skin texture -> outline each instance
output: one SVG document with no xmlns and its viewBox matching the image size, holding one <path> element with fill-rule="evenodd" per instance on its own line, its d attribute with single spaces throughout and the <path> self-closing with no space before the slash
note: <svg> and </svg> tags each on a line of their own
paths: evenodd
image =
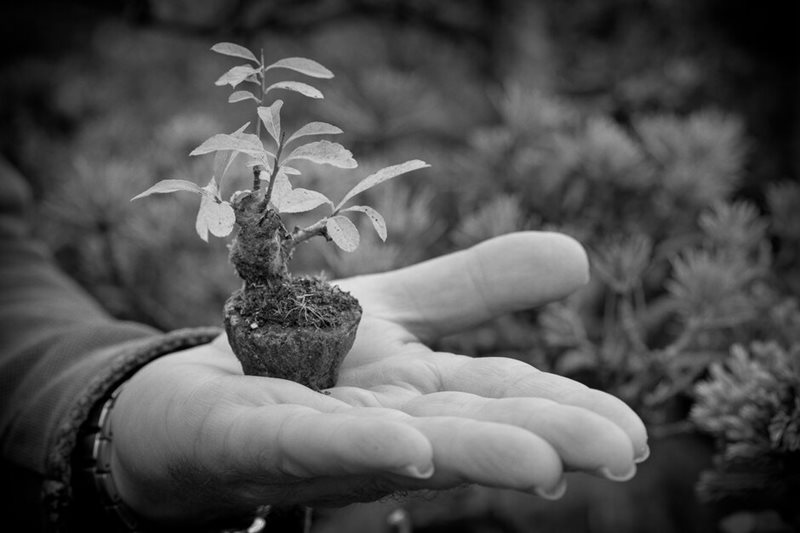
<svg viewBox="0 0 800 533">
<path fill-rule="evenodd" d="M 619 399 L 559 376 L 542 372 L 522 362 L 504 358 L 477 358 L 432 351 L 425 344 L 444 335 L 471 328 L 502 313 L 530 308 L 568 295 L 588 280 L 588 263 L 582 247 L 570 238 L 552 233 L 524 232 L 492 239 L 470 249 L 397 271 L 339 281 L 340 286 L 358 297 L 365 311 L 355 343 L 343 364 L 338 384 L 323 394 L 281 379 L 244 376 L 223 335 L 212 343 L 155 360 L 136 374 L 122 391 L 111 417 L 115 436 L 112 468 L 123 499 L 142 516 L 166 524 L 226 524 L 231 518 L 248 516 L 260 504 L 338 505 L 376 499 L 394 491 L 448 488 L 468 482 L 533 492 L 548 498 L 558 498 L 564 491 L 563 471 L 578 470 L 622 481 L 635 474 L 635 463 L 647 457 L 647 435 L 642 421 Z"/>
</svg>

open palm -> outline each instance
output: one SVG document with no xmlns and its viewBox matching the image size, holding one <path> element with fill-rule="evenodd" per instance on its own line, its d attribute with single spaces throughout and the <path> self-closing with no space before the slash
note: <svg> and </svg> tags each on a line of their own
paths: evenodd
<svg viewBox="0 0 800 533">
<path fill-rule="evenodd" d="M 468 329 L 503 313 L 529 308 L 565 296 L 585 282 L 587 269 L 584 252 L 574 241 L 556 234 L 528 232 L 499 237 L 458 253 L 393 272 L 343 280 L 338 284 L 358 297 L 365 311 L 355 343 L 345 360 L 336 386 L 322 394 L 285 380 L 244 376 L 225 338 L 154 361 L 134 376 L 119 398 L 112 420 L 115 433 L 113 467 L 124 500 L 143 516 L 164 523 L 212 523 L 247 514 L 261 504 L 343 504 L 374 499 L 398 490 L 437 489 L 472 483 L 536 492 L 544 497 L 559 497 L 565 488 L 563 471 L 582 470 L 612 479 L 629 479 L 635 472 L 635 462 L 647 456 L 646 432 L 640 419 L 618 399 L 562 377 L 538 371 L 525 363 L 507 358 L 474 358 L 431 350 L 426 344 L 443 336 Z"/>
</svg>

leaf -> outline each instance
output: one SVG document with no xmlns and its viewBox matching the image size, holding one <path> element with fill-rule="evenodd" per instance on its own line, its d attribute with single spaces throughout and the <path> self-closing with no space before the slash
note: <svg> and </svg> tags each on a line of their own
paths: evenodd
<svg viewBox="0 0 800 533">
<path fill-rule="evenodd" d="M 249 121 L 243 125 L 235 131 L 231 133 L 231 135 L 236 136 L 240 136 L 245 135 L 244 131 L 250 126 L 251 122 Z"/>
<path fill-rule="evenodd" d="M 363 213 L 369 218 L 382 241 L 386 242 L 387 234 L 387 228 L 385 220 L 376 210 L 368 206 L 351 206 L 341 212 L 351 211 L 355 211 Z"/>
<path fill-rule="evenodd" d="M 336 212 L 349 200 L 358 194 L 388 180 L 411 171 L 423 168 L 429 167 L 430 165 L 420 160 L 411 160 L 400 164 L 384 168 L 366 177 L 348 192 L 336 208 Z"/>
<path fill-rule="evenodd" d="M 282 59 L 266 67 L 266 70 L 277 68 L 287 68 L 311 77 L 327 79 L 335 77 L 332 72 L 317 62 L 306 58 L 298 57 L 287 58 Z"/>
<path fill-rule="evenodd" d="M 253 52 L 242 46 L 233 43 L 225 42 L 220 42 L 212 46 L 211 50 L 218 53 L 229 56 L 237 57 L 252 61 L 258 64 L 260 63 Z"/>
<path fill-rule="evenodd" d="M 264 147 L 262 141 L 257 135 L 250 133 L 238 132 L 233 133 L 235 134 L 231 134 L 233 137 L 242 141 L 242 145 L 243 149 L 252 151 L 263 152 L 268 152 Z"/>
<path fill-rule="evenodd" d="M 356 250 L 359 244 L 360 238 L 358 231 L 355 225 L 346 217 L 339 215 L 328 219 L 326 223 L 327 232 L 331 239 L 343 250 L 347 252 L 352 252 Z"/>
<path fill-rule="evenodd" d="M 219 86 L 230 85 L 234 88 L 241 83 L 259 72 L 259 69 L 251 67 L 250 65 L 240 65 L 232 68 L 225 73 L 218 79 L 215 81 L 215 85 Z"/>
<path fill-rule="evenodd" d="M 291 175 L 301 175 L 301 171 L 293 167 L 282 165 L 280 168 L 279 172 L 282 171 L 286 173 L 284 174 Z"/>
<path fill-rule="evenodd" d="M 339 134 L 344 133 L 341 129 L 331 124 L 323 122 L 312 122 L 305 125 L 292 134 L 286 142 L 286 144 L 298 138 L 305 136 L 316 135 Z"/>
<path fill-rule="evenodd" d="M 308 160 L 320 164 L 328 164 L 340 168 L 357 168 L 357 163 L 353 158 L 351 152 L 338 143 L 333 143 L 329 141 L 318 141 L 299 146 L 291 152 L 284 162 L 299 159 Z"/>
<path fill-rule="evenodd" d="M 229 203 L 219 199 L 217 184 L 213 177 L 208 185 L 202 189 L 203 193 L 201 198 L 201 202 L 196 221 L 196 230 L 198 234 L 204 241 L 208 242 L 208 233 L 218 237 L 224 237 L 230 234 L 233 229 L 235 222 L 235 213 L 232 207 Z"/>
<path fill-rule="evenodd" d="M 186 180 L 174 179 L 167 179 L 158 182 L 148 189 L 132 198 L 131 201 L 146 197 L 154 194 L 173 193 L 171 192 L 185 191 L 200 194 L 204 194 L 204 189 L 192 182 Z"/>
<path fill-rule="evenodd" d="M 281 82 L 278 82 L 271 85 L 267 88 L 265 92 L 275 89 L 283 89 L 297 92 L 307 97 L 317 99 L 322 99 L 323 95 L 319 90 L 312 86 L 301 82 L 293 81 L 285 81 Z"/>
<path fill-rule="evenodd" d="M 270 200 L 274 207 L 280 212 L 281 207 L 285 198 L 293 191 L 292 187 L 287 175 L 284 171 L 284 167 L 280 167 L 276 176 Z M 268 178 L 264 180 L 268 182 Z"/>
<path fill-rule="evenodd" d="M 300 213 L 310 211 L 324 204 L 329 204 L 332 208 L 333 204 L 326 196 L 319 192 L 302 188 L 293 189 L 293 190 L 282 199 L 278 209 L 280 213 Z"/>
<path fill-rule="evenodd" d="M 201 203 L 196 222 L 196 230 L 198 234 L 203 240 L 208 242 L 208 232 L 217 237 L 226 237 L 232 232 L 235 221 L 235 214 L 233 208 L 228 202 L 215 199 L 204 195 L 201 199 Z"/>
<path fill-rule="evenodd" d="M 233 151 L 218 151 L 215 155 L 213 167 L 213 176 L 221 181 L 224 177 L 234 160 L 236 156 L 239 152 Z"/>
<path fill-rule="evenodd" d="M 213 170 L 213 175 L 219 182 L 220 186 L 225 175 L 239 152 L 233 151 L 218 151 L 215 155 Z M 237 130 L 230 135 L 237 137 L 243 134 L 245 129 L 251 124 L 247 122 Z"/>
<path fill-rule="evenodd" d="M 256 135 L 240 133 L 235 135 L 227 134 L 215 134 L 189 153 L 192 156 L 202 155 L 223 150 L 231 150 L 244 153 L 257 158 L 263 158 L 267 155 L 273 155 L 263 147 L 263 145 Z"/>
<path fill-rule="evenodd" d="M 283 100 L 277 100 L 268 107 L 258 107 L 257 112 L 268 132 L 279 145 L 280 143 L 281 126 L 280 115 L 280 111 L 283 104 Z"/>
<path fill-rule="evenodd" d="M 239 90 L 241 91 L 236 91 L 231 94 L 228 99 L 228 103 L 234 103 L 251 99 L 255 101 L 260 103 L 260 101 L 251 91 Z"/>
</svg>

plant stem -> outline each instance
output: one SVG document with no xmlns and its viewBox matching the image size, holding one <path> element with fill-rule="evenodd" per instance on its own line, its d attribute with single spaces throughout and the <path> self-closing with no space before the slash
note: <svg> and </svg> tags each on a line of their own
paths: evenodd
<svg viewBox="0 0 800 533">
<path fill-rule="evenodd" d="M 264 58 L 263 47 L 260 53 L 260 68 L 259 87 L 261 94 L 258 103 L 262 103 L 265 95 L 265 89 L 266 85 L 265 81 L 266 71 L 264 65 Z M 261 122 L 260 118 L 257 112 L 256 117 L 256 136 L 260 138 L 261 134 Z"/>
<path fill-rule="evenodd" d="M 274 186 L 275 179 L 280 168 L 279 161 L 282 151 L 284 144 L 285 136 L 285 132 L 281 132 L 280 139 L 278 145 L 272 170 L 269 180 L 268 188 L 265 194 L 265 203 L 268 207 L 271 197 Z"/>
<path fill-rule="evenodd" d="M 326 228 L 327 218 L 323 218 L 310 226 L 303 228 L 296 228 L 291 235 L 292 246 L 293 248 L 297 245 L 316 236 L 324 236 L 327 238 Z"/>
<path fill-rule="evenodd" d="M 263 49 L 261 49 L 261 57 L 259 83 L 259 88 L 261 93 L 261 97 L 258 101 L 258 105 L 263 102 L 265 83 L 265 77 L 266 73 L 264 67 L 264 58 Z M 260 175 L 263 169 L 259 166 L 253 167 L 253 191 L 258 191 L 260 188 Z M 261 121 L 257 112 L 256 114 L 256 135 L 260 140 L 261 134 Z"/>
</svg>

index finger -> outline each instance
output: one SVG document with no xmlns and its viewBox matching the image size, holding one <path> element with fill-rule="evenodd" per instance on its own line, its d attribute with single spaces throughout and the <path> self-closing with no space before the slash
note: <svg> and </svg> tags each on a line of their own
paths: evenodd
<svg viewBox="0 0 800 533">
<path fill-rule="evenodd" d="M 588 262 L 585 251 L 574 239 L 559 233 L 529 231 L 508 234 L 485 241 L 468 249 L 395 271 L 343 280 L 337 284 L 355 294 L 369 313 L 402 324 L 422 340 L 429 340 L 468 329 L 505 313 L 531 308 L 566 296 L 588 281 Z"/>
</svg>

